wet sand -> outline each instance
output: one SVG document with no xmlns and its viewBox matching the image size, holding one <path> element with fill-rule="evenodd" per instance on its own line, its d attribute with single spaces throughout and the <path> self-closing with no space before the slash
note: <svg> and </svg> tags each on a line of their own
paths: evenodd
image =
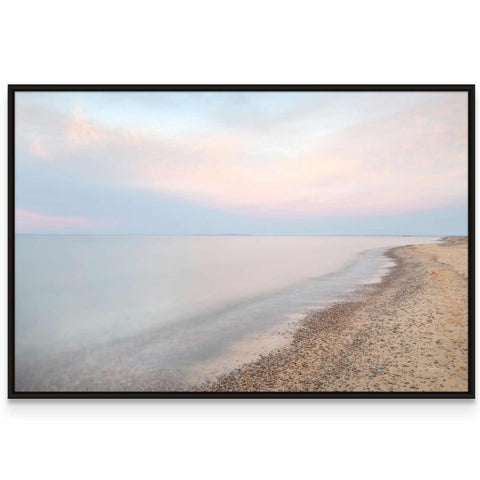
<svg viewBox="0 0 480 480">
<path fill-rule="evenodd" d="M 198 390 L 220 392 L 289 392 L 468 392 L 468 256 L 466 237 L 447 237 L 442 244 L 428 244 L 394 248 L 388 253 L 397 264 L 379 285 L 368 288 L 360 300 L 336 305 L 326 310 L 311 314 L 303 320 L 287 346 L 262 357 L 257 361 L 246 364 L 208 384 L 201 386 Z"/>
</svg>

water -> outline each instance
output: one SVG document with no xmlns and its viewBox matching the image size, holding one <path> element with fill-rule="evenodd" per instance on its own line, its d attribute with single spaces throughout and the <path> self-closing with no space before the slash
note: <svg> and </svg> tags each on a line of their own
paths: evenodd
<svg viewBox="0 0 480 480">
<path fill-rule="evenodd" d="M 95 391 L 152 390 L 157 391 L 182 388 L 202 381 L 258 354 L 260 347 L 268 349 L 272 334 L 289 320 L 311 310 L 325 308 L 333 302 L 343 300 L 360 285 L 379 280 L 391 264 L 383 252 L 389 247 L 418 243 L 430 243 L 436 239 L 425 237 L 254 237 L 232 236 L 204 237 L 104 236 L 32 236 L 20 235 L 16 237 L 15 348 L 16 389 L 20 391 L 65 391 L 84 390 Z"/>
</svg>

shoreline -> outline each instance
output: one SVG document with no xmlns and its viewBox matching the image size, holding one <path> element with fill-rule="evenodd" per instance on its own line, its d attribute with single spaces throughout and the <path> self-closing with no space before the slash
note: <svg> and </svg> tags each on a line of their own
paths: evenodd
<svg viewBox="0 0 480 480">
<path fill-rule="evenodd" d="M 398 247 L 385 247 L 380 255 L 383 259 L 382 263 L 374 273 L 360 281 L 352 288 L 347 288 L 338 300 L 329 301 L 327 305 L 313 309 L 311 307 L 308 312 L 300 312 L 288 314 L 284 320 L 260 330 L 253 332 L 240 340 L 233 341 L 226 350 L 218 357 L 202 362 L 191 371 L 185 386 L 177 386 L 176 389 L 188 391 L 192 389 L 196 391 L 214 383 L 219 379 L 247 365 L 258 361 L 266 356 L 287 348 L 293 340 L 299 328 L 313 315 L 327 311 L 334 306 L 360 302 L 382 283 L 396 265 L 395 260 L 387 253 L 392 249 Z M 328 275 L 335 275 L 359 263 L 358 256 L 341 269 Z M 361 251 L 358 255 L 365 255 L 378 249 L 377 248 Z"/>
<path fill-rule="evenodd" d="M 395 247 L 385 253 L 396 263 L 378 284 L 365 286 L 363 295 L 357 300 L 342 302 L 308 315 L 299 323 L 289 344 L 197 387 L 194 391 L 225 392 L 339 392 L 344 391 L 357 392 L 468 391 L 468 301 L 467 242 L 466 237 L 445 237 L 441 243 Z"/>
</svg>

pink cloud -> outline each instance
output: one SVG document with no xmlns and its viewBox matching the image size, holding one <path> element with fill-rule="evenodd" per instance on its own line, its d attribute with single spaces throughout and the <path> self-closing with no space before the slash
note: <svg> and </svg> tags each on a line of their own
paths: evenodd
<svg viewBox="0 0 480 480">
<path fill-rule="evenodd" d="M 211 134 L 178 136 L 156 131 L 146 132 L 111 127 L 93 123 L 77 111 L 69 116 L 37 111 L 23 117 L 34 122 L 34 127 L 23 126 L 18 129 L 27 145 L 37 142 L 37 157 L 43 153 L 54 159 L 56 169 L 88 181 L 94 176 L 96 181 L 111 185 L 164 192 L 193 201 L 232 211 L 269 212 L 279 215 L 316 217 L 343 214 L 400 212 L 422 208 L 440 207 L 467 199 L 467 111 L 466 96 L 462 94 L 445 94 L 436 100 L 404 111 L 328 134 L 315 133 L 315 124 L 308 126 L 311 134 L 307 141 L 295 130 L 271 127 L 267 133 L 240 128 Z M 289 118 L 288 124 L 295 124 L 295 118 Z"/>
<path fill-rule="evenodd" d="M 47 161 L 51 161 L 52 157 L 46 146 L 42 143 L 38 141 L 34 141 L 31 146 L 31 152 L 35 157 L 40 158 Z"/>
<path fill-rule="evenodd" d="M 52 215 L 40 213 L 25 209 L 15 208 L 15 229 L 17 233 L 46 233 L 58 231 L 69 232 L 83 231 L 86 229 L 105 226 L 118 223 L 112 220 L 106 220 L 90 219 L 82 217 Z"/>
<path fill-rule="evenodd" d="M 66 127 L 67 132 L 67 140 L 73 148 L 78 147 L 85 147 L 102 144 L 108 137 L 107 132 L 105 132 L 105 128 L 99 128 L 84 118 L 81 109 L 75 109 L 73 115 L 68 119 Z"/>
</svg>

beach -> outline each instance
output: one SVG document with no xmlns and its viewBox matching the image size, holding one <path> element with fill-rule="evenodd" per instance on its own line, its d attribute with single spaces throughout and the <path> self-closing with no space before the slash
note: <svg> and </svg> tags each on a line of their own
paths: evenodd
<svg viewBox="0 0 480 480">
<path fill-rule="evenodd" d="M 200 387 L 201 391 L 227 392 L 468 392 L 468 250 L 466 237 L 445 237 L 441 243 L 405 246 L 390 249 L 387 253 L 396 264 L 378 285 L 365 287 L 358 300 L 336 304 L 325 310 L 312 313 L 301 322 L 287 345 L 262 357 L 256 361 L 248 363 Z"/>
</svg>

